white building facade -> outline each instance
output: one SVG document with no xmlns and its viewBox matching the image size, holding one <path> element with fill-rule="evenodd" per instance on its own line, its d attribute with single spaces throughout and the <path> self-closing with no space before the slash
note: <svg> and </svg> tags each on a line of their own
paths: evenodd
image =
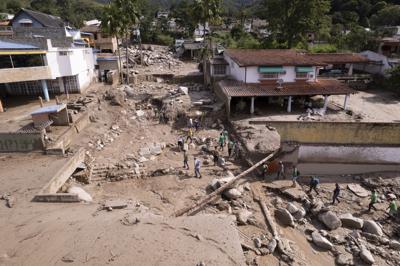
<svg viewBox="0 0 400 266">
<path fill-rule="evenodd" d="M 47 40 L 47 50 L 32 46 L 27 49 L 19 49 L 24 46 L 14 43 L 9 43 L 13 49 L 0 49 L 0 53 L 2 56 L 2 60 L 10 60 L 9 68 L 4 61 L 0 69 L 0 93 L 10 95 L 43 95 L 45 100 L 49 100 L 49 94 L 80 93 L 86 90 L 94 79 L 95 75 L 94 58 L 92 49 L 83 47 L 65 48 L 53 47 L 50 40 Z M 23 63 L 16 64 L 21 57 L 25 57 L 29 60 L 34 57 L 34 63 L 24 65 Z M 7 47 L 7 42 L 3 42 L 3 47 Z"/>
</svg>

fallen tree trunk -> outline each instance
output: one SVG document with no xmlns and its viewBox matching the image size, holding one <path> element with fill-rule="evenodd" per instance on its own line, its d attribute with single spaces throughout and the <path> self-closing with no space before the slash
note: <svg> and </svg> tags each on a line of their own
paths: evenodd
<svg viewBox="0 0 400 266">
<path fill-rule="evenodd" d="M 255 199 L 259 204 L 263 212 L 266 219 L 266 221 L 268 225 L 271 230 L 271 232 L 274 238 L 279 238 L 279 235 L 274 222 L 270 213 L 264 201 L 261 200 L 261 198 L 255 198 Z"/>
<path fill-rule="evenodd" d="M 186 213 L 188 213 L 188 215 L 192 215 L 194 212 L 199 210 L 209 203 L 214 199 L 214 197 L 220 194 L 233 185 L 236 181 L 255 170 L 258 167 L 269 160 L 270 159 L 278 154 L 279 150 L 269 155 L 265 158 L 252 166 L 251 167 L 240 174 L 236 176 L 230 181 L 216 190 L 197 202 L 191 206 L 181 209 L 174 213 L 175 217 L 181 216 Z"/>
<path fill-rule="evenodd" d="M 261 208 L 265 218 L 267 226 L 269 227 L 273 236 L 273 237 L 277 242 L 277 247 L 279 252 L 287 256 L 292 260 L 293 259 L 293 255 L 288 253 L 285 249 L 280 236 L 277 229 L 274 221 L 270 213 L 268 208 L 259 193 L 258 190 L 253 187 L 252 189 L 253 193 L 253 199 L 257 202 L 258 202 Z"/>
</svg>

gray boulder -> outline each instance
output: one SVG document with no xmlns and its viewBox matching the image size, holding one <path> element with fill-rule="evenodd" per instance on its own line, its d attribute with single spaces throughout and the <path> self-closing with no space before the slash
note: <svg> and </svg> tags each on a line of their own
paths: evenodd
<svg viewBox="0 0 400 266">
<path fill-rule="evenodd" d="M 337 229 L 337 228 L 341 227 L 342 224 L 341 221 L 335 213 L 331 211 L 327 211 L 319 214 L 318 218 L 325 226 L 331 230 Z"/>
<path fill-rule="evenodd" d="M 317 215 L 324 207 L 324 203 L 320 200 L 318 200 L 312 204 L 311 208 L 311 212 L 313 215 Z"/>
<path fill-rule="evenodd" d="M 306 216 L 306 212 L 304 208 L 300 207 L 299 207 L 297 212 L 293 214 L 293 216 L 296 220 L 300 220 Z"/>
<path fill-rule="evenodd" d="M 362 230 L 365 232 L 376 235 L 381 236 L 383 235 L 382 229 L 381 228 L 375 221 L 371 220 L 366 220 L 368 221 L 364 221 L 364 224 Z"/>
<path fill-rule="evenodd" d="M 354 265 L 354 260 L 352 255 L 347 253 L 343 253 L 345 254 L 339 254 L 336 258 L 336 264 L 339 265 Z"/>
<path fill-rule="evenodd" d="M 396 250 L 400 250 L 400 242 L 399 242 L 395 240 L 391 240 L 389 243 L 389 247 Z"/>
<path fill-rule="evenodd" d="M 252 212 L 249 211 L 245 209 L 244 209 L 239 212 L 238 212 L 236 216 L 237 218 L 238 223 L 244 225 L 247 223 L 248 219 L 252 216 Z"/>
<path fill-rule="evenodd" d="M 226 190 L 224 193 L 224 194 L 227 198 L 233 200 L 231 199 L 236 199 L 240 197 L 241 197 L 241 193 L 238 189 L 234 188 L 233 188 Z"/>
<path fill-rule="evenodd" d="M 267 245 L 267 249 L 271 252 L 269 253 L 273 253 L 275 250 L 277 246 L 277 242 L 276 239 L 272 239 Z"/>
<path fill-rule="evenodd" d="M 291 226 L 294 227 L 294 221 L 293 217 L 288 210 L 287 210 L 283 208 L 277 208 L 279 209 L 275 210 L 275 215 L 276 219 L 280 221 L 283 225 Z"/>
<path fill-rule="evenodd" d="M 339 217 L 341 221 L 343 226 L 352 229 L 362 229 L 364 223 L 363 219 L 362 219 L 355 217 L 350 213 L 345 213 L 347 214 L 344 214 Z"/>
<path fill-rule="evenodd" d="M 360 256 L 362 260 L 368 264 L 372 265 L 372 264 L 376 263 L 375 262 L 374 258 L 371 253 L 366 247 L 362 247 L 360 251 Z"/>
<path fill-rule="evenodd" d="M 296 211 L 297 213 L 299 209 L 298 208 L 296 205 L 290 202 L 286 205 L 288 206 L 285 208 L 292 214 L 296 213 Z"/>
<path fill-rule="evenodd" d="M 327 239 L 321 235 L 318 231 L 314 231 L 311 235 L 313 243 L 317 246 L 321 248 L 326 250 L 330 250 L 333 248 L 333 244 Z"/>
</svg>

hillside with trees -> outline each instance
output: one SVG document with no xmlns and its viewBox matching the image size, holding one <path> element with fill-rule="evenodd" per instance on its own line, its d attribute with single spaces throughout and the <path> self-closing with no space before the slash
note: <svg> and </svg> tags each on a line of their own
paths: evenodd
<svg viewBox="0 0 400 266">
<path fill-rule="evenodd" d="M 191 37 L 194 29 L 198 23 L 204 23 L 204 19 L 198 16 L 202 13 L 202 5 L 213 2 L 217 4 L 218 13 L 211 13 L 209 21 L 213 25 L 234 25 L 229 32 L 213 31 L 213 38 L 228 47 L 259 48 L 307 48 L 307 34 L 312 33 L 317 41 L 317 45 L 312 48 L 316 51 L 328 51 L 347 50 L 358 51 L 366 49 L 374 49 L 376 45 L 373 40 L 385 33 L 380 30 L 387 26 L 395 26 L 400 25 L 400 0 L 390 0 L 386 1 L 372 0 L 233 0 L 130 0 L 136 3 L 140 17 L 139 24 L 143 41 L 166 44 L 171 44 L 175 38 L 186 37 Z M 102 17 L 109 0 L 1 0 L 0 5 L 0 12 L 16 13 L 21 7 L 24 7 L 59 16 L 72 25 L 78 27 L 82 25 L 83 21 Z M 265 19 L 268 24 L 267 29 L 270 35 L 262 37 L 245 31 L 244 26 L 245 22 L 256 18 Z M 155 20 L 155 13 L 159 10 L 169 10 L 177 25 L 183 30 L 177 33 L 170 31 L 167 19 L 163 18 Z"/>
</svg>

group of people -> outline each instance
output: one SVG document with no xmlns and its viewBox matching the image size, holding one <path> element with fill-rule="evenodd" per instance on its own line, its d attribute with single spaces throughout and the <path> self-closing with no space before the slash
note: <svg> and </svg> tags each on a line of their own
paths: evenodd
<svg viewBox="0 0 400 266">
<path fill-rule="evenodd" d="M 218 145 L 213 148 L 215 149 L 211 151 L 213 158 L 214 165 L 218 164 L 220 160 L 220 152 L 225 150 L 224 149 L 226 145 L 228 149 L 228 155 L 230 159 L 233 155 L 237 159 L 240 153 L 240 147 L 239 143 L 229 136 L 228 130 L 223 130 L 217 139 Z M 200 126 L 198 119 L 192 120 L 192 118 L 189 118 L 188 123 L 189 130 L 188 128 L 186 139 L 184 136 L 179 136 L 178 141 L 178 146 L 180 151 L 183 151 L 183 167 L 189 171 L 188 144 L 186 143 L 193 141 L 194 130 L 197 131 Z M 200 167 L 201 169 L 201 162 L 199 158 L 194 157 L 194 171 L 196 177 L 201 178 Z M 210 138 L 206 139 L 208 149 L 212 147 L 211 144 L 213 142 Z"/>
<path fill-rule="evenodd" d="M 309 195 L 313 190 L 318 196 L 319 194 L 318 187 L 320 182 L 319 178 L 316 176 L 312 176 L 310 180 L 309 186 L 309 190 L 307 192 Z M 393 217 L 397 214 L 398 208 L 397 203 L 395 199 L 391 199 L 389 203 L 388 209 L 389 217 Z M 336 183 L 332 195 L 332 206 L 336 203 L 340 203 L 339 197 L 341 193 L 341 189 L 338 183 Z M 377 203 L 378 198 L 377 191 L 373 190 L 371 195 L 370 202 L 368 208 L 368 212 L 372 209 L 376 210 L 374 204 Z M 278 170 L 276 175 L 276 179 L 285 178 L 285 166 L 281 160 L 278 164 Z M 292 186 L 295 187 L 297 182 L 298 177 L 300 176 L 300 173 L 295 165 L 294 165 L 292 175 L 292 182 L 293 182 Z M 268 164 L 263 164 L 263 174 L 265 178 L 269 173 Z"/>
<path fill-rule="evenodd" d="M 397 214 L 398 208 L 397 203 L 395 198 L 391 198 L 389 201 L 389 205 L 387 209 L 389 214 L 389 218 L 391 217 L 395 217 Z M 368 207 L 368 211 L 371 211 L 371 209 L 377 210 L 375 206 L 374 206 L 378 201 L 378 194 L 376 190 L 373 190 L 370 197 L 370 202 Z"/>
</svg>

